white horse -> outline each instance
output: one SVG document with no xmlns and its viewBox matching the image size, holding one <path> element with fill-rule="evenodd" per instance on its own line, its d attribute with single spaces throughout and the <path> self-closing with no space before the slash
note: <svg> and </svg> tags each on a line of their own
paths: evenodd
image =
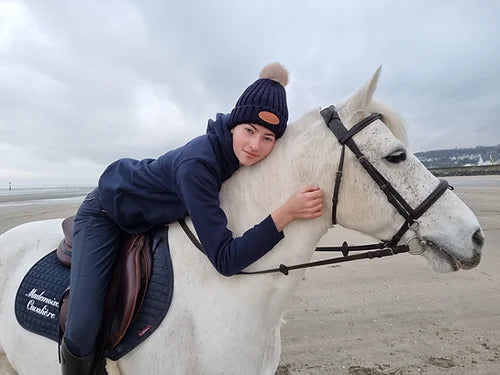
<svg viewBox="0 0 500 375">
<path fill-rule="evenodd" d="M 217 273 L 206 257 L 191 244 L 177 223 L 170 226 L 169 237 L 175 277 L 175 290 L 170 310 L 159 328 L 142 344 L 117 362 L 108 362 L 108 371 L 125 375 L 148 374 L 274 374 L 278 366 L 280 354 L 280 322 L 287 305 L 303 276 L 304 270 L 292 271 L 288 276 L 278 273 L 259 275 L 239 275 L 227 278 Z M 319 240 L 331 225 L 331 197 L 341 149 L 337 140 L 327 127 L 317 108 L 290 126 L 272 154 L 263 162 L 251 168 L 241 168 L 223 187 L 220 198 L 234 234 L 238 236 L 253 224 L 260 221 L 294 192 L 307 184 L 316 184 L 324 190 L 326 206 L 322 217 L 314 220 L 293 222 L 285 230 L 285 238 L 269 253 L 245 271 L 253 271 L 276 267 L 281 263 L 290 265 L 309 261 Z M 26 331 L 15 321 L 14 300 L 19 283 L 32 264 L 57 246 L 61 238 L 60 219 L 22 225 L 7 232 L 0 237 L 0 341 L 11 365 L 21 375 L 41 373 L 59 374 L 57 346 L 54 342 Z M 383 113 L 383 121 L 377 120 L 355 136 L 354 140 L 372 163 L 414 208 L 421 203 L 438 184 L 438 180 L 411 154 L 401 163 L 392 163 L 385 157 L 405 150 L 405 130 L 399 117 L 385 107 L 372 101 L 380 70 L 337 110 L 347 129 L 371 112 Z M 481 255 L 482 235 L 478 221 L 469 208 L 452 191 L 448 191 L 419 219 L 421 232 L 431 245 L 423 254 L 435 271 L 449 271 L 477 266 Z M 343 183 L 340 188 L 337 218 L 339 224 L 381 239 L 391 238 L 404 221 L 352 154 L 346 150 Z"/>
</svg>

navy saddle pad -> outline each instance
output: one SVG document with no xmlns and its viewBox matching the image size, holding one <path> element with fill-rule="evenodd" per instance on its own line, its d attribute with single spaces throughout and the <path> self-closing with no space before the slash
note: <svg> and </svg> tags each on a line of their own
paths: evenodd
<svg viewBox="0 0 500 375">
<path fill-rule="evenodd" d="M 15 311 L 17 320 L 22 327 L 31 332 L 41 335 L 57 342 L 59 338 L 59 301 L 69 284 L 70 276 L 70 269 L 60 264 L 54 250 L 38 261 L 26 274 L 18 289 L 15 304 Z M 169 309 L 173 293 L 173 271 L 168 243 L 168 227 L 163 227 L 157 232 L 151 233 L 153 258 L 151 276 L 146 294 L 140 312 L 130 326 L 121 342 L 113 348 L 107 351 L 106 356 L 113 360 L 117 360 L 129 352 L 151 335 L 160 324 Z"/>
</svg>

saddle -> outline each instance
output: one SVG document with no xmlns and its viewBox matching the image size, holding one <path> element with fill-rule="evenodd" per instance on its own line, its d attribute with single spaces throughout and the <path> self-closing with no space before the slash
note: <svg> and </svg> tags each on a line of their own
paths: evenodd
<svg viewBox="0 0 500 375">
<path fill-rule="evenodd" d="M 132 235 L 124 233 L 118 255 L 114 266 L 112 278 L 109 285 L 104 312 L 103 327 L 107 327 L 108 332 L 105 347 L 112 348 L 119 344 L 140 310 L 145 297 L 152 269 L 152 260 L 150 238 L 145 234 Z M 60 263 L 67 267 L 71 267 L 72 237 L 74 216 L 70 216 L 63 221 L 62 225 L 64 237 L 57 249 L 57 257 Z M 69 302 L 69 289 L 64 294 L 60 305 L 59 324 L 61 331 L 65 331 Z"/>
</svg>

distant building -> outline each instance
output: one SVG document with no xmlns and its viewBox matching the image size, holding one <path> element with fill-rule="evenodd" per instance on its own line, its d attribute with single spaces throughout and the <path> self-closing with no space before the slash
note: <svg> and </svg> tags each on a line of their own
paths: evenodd
<svg viewBox="0 0 500 375">
<path fill-rule="evenodd" d="M 478 166 L 485 165 L 500 164 L 500 145 L 495 146 L 479 146 L 472 148 L 460 148 L 440 150 L 435 150 L 415 153 L 415 156 L 428 168 L 439 168 L 467 166 Z"/>
</svg>

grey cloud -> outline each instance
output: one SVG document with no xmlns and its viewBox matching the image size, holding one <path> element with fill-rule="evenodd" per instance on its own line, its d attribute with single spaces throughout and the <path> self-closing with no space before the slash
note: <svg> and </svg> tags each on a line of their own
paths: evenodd
<svg viewBox="0 0 500 375">
<path fill-rule="evenodd" d="M 187 0 L 182 2 L 135 1 L 101 2 L 29 2 L 3 3 L 0 13 L 5 32 L 0 31 L 0 133 L 0 186 L 4 186 L 10 171 L 17 170 L 26 183 L 34 183 L 45 176 L 55 182 L 94 181 L 108 163 L 119 157 L 155 157 L 205 131 L 206 120 L 217 112 L 229 111 L 245 87 L 256 79 L 261 66 L 271 61 L 280 61 L 288 67 L 291 77 L 288 93 L 291 121 L 315 107 L 339 103 L 371 76 L 380 63 L 384 67 L 376 96 L 402 113 L 407 120 L 411 145 L 414 151 L 449 147 L 499 143 L 496 116 L 499 99 L 498 47 L 500 39 L 495 31 L 500 7 L 496 2 L 487 1 L 473 7 L 466 1 L 444 2 L 429 1 L 415 2 L 381 1 L 340 2 L 320 1 L 235 2 L 230 0 L 199 2 Z M 71 170 L 81 164 L 82 173 L 76 176 Z"/>
</svg>

